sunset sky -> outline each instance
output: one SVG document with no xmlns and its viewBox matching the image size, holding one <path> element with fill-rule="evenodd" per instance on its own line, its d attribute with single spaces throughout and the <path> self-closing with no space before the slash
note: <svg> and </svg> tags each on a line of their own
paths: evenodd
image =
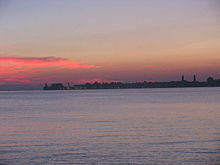
<svg viewBox="0 0 220 165">
<path fill-rule="evenodd" d="M 0 0 L 0 85 L 27 84 L 31 85 L 58 82 L 63 82 L 80 83 L 98 81 L 121 81 L 125 82 L 144 81 L 163 81 L 178 80 L 183 73 L 188 80 L 192 80 L 192 75 L 196 74 L 199 80 L 204 81 L 209 75 L 220 79 L 220 0 L 214 0 L 106 0 Z"/>
</svg>

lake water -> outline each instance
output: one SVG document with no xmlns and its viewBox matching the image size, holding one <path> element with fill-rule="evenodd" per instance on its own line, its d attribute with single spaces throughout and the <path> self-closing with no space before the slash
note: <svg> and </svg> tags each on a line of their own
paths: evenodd
<svg viewBox="0 0 220 165">
<path fill-rule="evenodd" d="M 53 164 L 112 164 L 169 165 L 220 165 L 220 88 L 176 88 L 174 89 L 130 89 L 96 90 L 58 91 L 38 91 L 0 92 L 0 164 L 12 165 Z"/>
</svg>

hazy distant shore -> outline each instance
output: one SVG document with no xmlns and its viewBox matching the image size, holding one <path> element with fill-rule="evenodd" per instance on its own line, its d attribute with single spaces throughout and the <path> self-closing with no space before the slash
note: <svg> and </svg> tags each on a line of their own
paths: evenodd
<svg viewBox="0 0 220 165">
<path fill-rule="evenodd" d="M 181 81 L 160 82 L 145 82 L 147 81 L 142 82 L 128 83 L 117 82 L 113 82 L 107 83 L 109 82 L 98 83 L 100 82 L 88 83 L 84 84 L 72 85 L 68 84 L 67 86 L 63 85 L 63 83 L 56 83 L 49 85 L 46 83 L 43 89 L 46 90 L 77 90 L 96 89 L 130 89 L 135 88 L 133 89 L 142 88 L 176 88 L 195 87 L 220 87 L 220 79 L 215 80 L 214 78 L 210 77 L 206 80 L 208 81 L 201 82 L 197 81 L 195 77 L 193 81 L 185 81 L 183 77 Z"/>
</svg>

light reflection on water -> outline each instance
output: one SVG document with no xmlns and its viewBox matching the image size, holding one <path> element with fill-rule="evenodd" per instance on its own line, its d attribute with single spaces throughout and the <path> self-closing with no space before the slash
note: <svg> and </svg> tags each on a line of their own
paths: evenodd
<svg viewBox="0 0 220 165">
<path fill-rule="evenodd" d="M 66 91 L 39 91 L 17 92 L 0 92 L 0 164 L 112 164 L 129 164 L 182 165 L 195 165 L 220 164 L 219 156 L 220 152 L 220 88 L 178 88 L 174 89 L 152 89 L 94 90 Z"/>
</svg>

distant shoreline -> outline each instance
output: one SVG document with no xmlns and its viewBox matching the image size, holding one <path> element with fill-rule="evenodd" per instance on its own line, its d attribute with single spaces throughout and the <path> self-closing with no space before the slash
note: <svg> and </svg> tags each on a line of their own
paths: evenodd
<svg viewBox="0 0 220 165">
<path fill-rule="evenodd" d="M 67 84 L 69 85 L 65 86 L 61 83 L 56 83 L 49 85 L 46 83 L 43 89 L 44 90 L 79 90 L 98 89 L 130 89 L 149 88 L 182 88 L 193 87 L 191 88 L 198 87 L 220 87 L 220 79 L 215 80 L 214 78 L 210 77 L 206 80 L 208 81 L 201 82 L 197 81 L 195 75 L 193 81 L 185 81 L 183 76 L 181 81 L 160 82 L 145 82 L 147 81 L 141 82 L 130 83 L 114 82 L 109 82 L 111 83 L 103 82 L 102 83 L 98 82 L 90 83 L 73 85 Z"/>
<path fill-rule="evenodd" d="M 83 90 L 87 91 L 88 89 L 88 91 L 92 90 L 90 91 L 95 90 L 118 90 L 123 89 L 121 90 L 134 89 L 175 89 L 180 88 L 178 89 L 189 88 L 220 88 L 220 86 L 200 86 L 196 87 L 157 87 L 141 88 L 102 88 L 86 89 L 65 89 L 61 91 L 85 91 Z M 31 90 L 34 91 L 60 91 L 60 89 L 54 90 L 49 90 L 41 89 L 39 90 Z M 32 91 L 30 90 L 21 90 L 23 91 Z M 20 90 L 16 90 L 19 91 L 20 91 Z"/>
<path fill-rule="evenodd" d="M 220 86 L 208 86 L 204 87 L 171 87 L 161 88 L 163 87 L 159 88 L 160 87 L 156 88 L 111 88 L 116 90 L 119 89 L 125 89 L 123 90 L 130 89 L 170 89 L 181 88 L 179 89 L 184 88 L 220 88 Z M 56 90 L 45 90 L 41 88 L 42 89 L 18 89 L 4 90 L 0 90 L 0 92 L 34 92 L 49 91 L 58 91 Z M 72 91 L 76 90 L 74 91 L 87 90 L 110 90 L 110 88 L 106 89 L 108 88 L 104 89 L 70 89 L 72 90 L 68 89 L 62 91 Z"/>
</svg>

